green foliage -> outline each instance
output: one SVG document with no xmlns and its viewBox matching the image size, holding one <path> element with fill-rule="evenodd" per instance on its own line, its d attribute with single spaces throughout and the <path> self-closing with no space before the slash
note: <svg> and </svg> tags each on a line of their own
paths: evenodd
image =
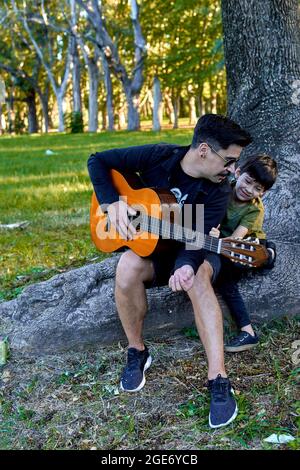
<svg viewBox="0 0 300 470">
<path fill-rule="evenodd" d="M 147 44 L 147 55 L 144 66 L 144 76 L 145 80 L 140 99 L 142 117 L 151 118 L 151 102 L 147 97 L 153 84 L 154 75 L 160 79 L 162 91 L 173 99 L 181 97 L 180 117 L 187 114 L 188 102 L 191 95 L 199 102 L 198 113 L 215 111 L 226 113 L 226 80 L 224 62 L 221 13 L 221 0 L 149 0 L 140 2 L 140 20 L 142 32 Z M 16 16 L 8 2 L 9 14 L 5 22 L 6 27 L 0 30 L 0 72 L 5 82 L 8 95 L 12 94 L 22 110 L 13 130 L 6 127 L 7 131 L 21 133 L 25 131 L 28 113 L 26 101 L 33 87 L 48 96 L 48 101 L 54 128 L 57 124 L 54 90 L 45 68 L 34 48 L 20 18 Z M 52 72 L 57 86 L 62 82 L 68 47 L 68 34 L 70 11 L 68 2 L 55 1 L 44 3 L 44 8 L 49 20 L 44 23 L 40 2 L 26 2 L 27 17 L 32 34 L 40 48 L 47 66 Z M 129 79 L 133 77 L 135 56 L 135 44 L 129 1 L 107 0 L 102 2 L 102 6 L 105 25 L 117 48 L 120 59 L 127 71 Z M 71 113 L 67 117 L 69 131 L 73 133 L 83 132 L 83 121 L 87 119 L 88 77 L 82 52 L 79 47 L 81 66 L 81 86 L 84 105 L 83 116 Z M 78 32 L 94 40 L 85 39 L 85 44 L 93 57 L 95 34 L 82 11 L 78 16 Z M 122 107 L 125 99 L 119 77 L 112 76 L 115 112 Z M 99 108 L 105 107 L 106 93 L 103 80 L 100 80 Z M 72 109 L 72 92 L 69 86 L 65 97 L 69 104 L 67 109 Z M 37 96 L 36 103 L 40 120 L 42 115 L 41 104 Z M 24 3 L 20 0 L 15 3 L 22 11 Z M 8 109 L 5 105 L 2 112 L 8 119 Z M 99 73 L 103 79 L 103 67 L 99 65 Z M 206 87 L 206 97 L 202 94 Z"/>
<path fill-rule="evenodd" d="M 68 132 L 69 131 L 74 134 L 78 133 L 82 133 L 84 130 L 83 120 L 83 116 L 81 112 L 73 112 L 69 113 L 65 113 L 65 121 Z"/>
</svg>

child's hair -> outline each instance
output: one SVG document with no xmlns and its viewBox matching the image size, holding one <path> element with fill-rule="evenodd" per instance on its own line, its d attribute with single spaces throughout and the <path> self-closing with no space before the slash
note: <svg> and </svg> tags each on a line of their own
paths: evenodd
<svg viewBox="0 0 300 470">
<path fill-rule="evenodd" d="M 266 154 L 257 154 L 249 157 L 244 162 L 240 167 L 241 174 L 246 172 L 255 180 L 264 187 L 264 190 L 267 190 L 271 188 L 275 182 L 278 174 L 277 164 L 275 160 Z"/>
</svg>

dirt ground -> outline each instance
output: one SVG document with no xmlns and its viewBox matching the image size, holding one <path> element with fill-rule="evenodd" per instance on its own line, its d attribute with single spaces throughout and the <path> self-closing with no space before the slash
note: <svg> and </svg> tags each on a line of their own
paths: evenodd
<svg viewBox="0 0 300 470">
<path fill-rule="evenodd" d="M 209 398 L 206 387 L 206 362 L 203 348 L 193 329 L 175 337 L 147 342 L 153 357 L 153 363 L 146 376 L 146 386 L 137 394 L 127 394 L 119 391 L 119 380 L 126 358 L 125 345 L 119 344 L 89 352 L 40 357 L 12 354 L 7 364 L 0 372 L 0 449 L 167 449 L 171 450 L 220 449 L 299 449 L 299 420 L 300 404 L 297 400 L 296 389 L 299 366 L 293 358 L 293 342 L 299 339 L 299 322 L 288 318 L 260 328 L 260 346 L 250 351 L 237 354 L 226 353 L 227 370 L 235 390 L 239 408 L 238 417 L 230 426 L 212 431 L 208 426 Z M 287 445 L 268 444 L 263 440 L 273 433 L 292 435 L 296 439 Z"/>
</svg>

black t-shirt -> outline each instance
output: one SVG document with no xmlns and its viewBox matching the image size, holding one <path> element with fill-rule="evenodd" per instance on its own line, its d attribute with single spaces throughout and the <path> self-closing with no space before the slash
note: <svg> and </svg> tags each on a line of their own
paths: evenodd
<svg viewBox="0 0 300 470">
<path fill-rule="evenodd" d="M 176 198 L 177 202 L 181 207 L 185 204 L 192 204 L 193 202 L 195 193 L 198 192 L 199 182 L 199 178 L 195 178 L 185 173 L 182 169 L 180 162 L 176 165 L 176 171 L 174 172 L 170 181 L 170 190 Z"/>
</svg>

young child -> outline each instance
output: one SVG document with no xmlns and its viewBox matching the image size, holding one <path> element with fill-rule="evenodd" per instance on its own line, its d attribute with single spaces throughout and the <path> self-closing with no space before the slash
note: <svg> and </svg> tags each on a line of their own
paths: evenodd
<svg viewBox="0 0 300 470">
<path fill-rule="evenodd" d="M 262 228 L 264 216 L 264 206 L 261 198 L 267 190 L 271 188 L 275 181 L 278 173 L 276 162 L 269 155 L 261 154 L 249 157 L 235 172 L 236 180 L 233 184 L 233 191 L 228 206 L 226 215 L 221 224 L 221 228 L 212 228 L 209 235 L 223 238 L 230 237 L 239 238 L 252 237 L 265 240 L 266 236 Z M 216 285 L 241 331 L 239 335 L 233 339 L 224 347 L 227 352 L 237 352 L 247 350 L 256 346 L 259 340 L 251 324 L 250 318 L 238 288 L 237 283 L 248 268 L 235 263 L 221 256 L 222 266 Z M 275 246 L 269 249 L 270 257 L 269 267 L 274 263 L 275 253 Z"/>
</svg>

